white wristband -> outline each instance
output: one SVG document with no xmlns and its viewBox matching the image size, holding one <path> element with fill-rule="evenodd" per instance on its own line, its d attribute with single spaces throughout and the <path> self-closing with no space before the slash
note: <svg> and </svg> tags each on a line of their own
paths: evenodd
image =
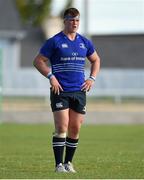
<svg viewBox="0 0 144 180">
<path fill-rule="evenodd" d="M 47 75 L 47 77 L 49 80 L 53 77 L 51 76 L 55 76 L 51 73 L 53 72 L 49 72 Z"/>
<path fill-rule="evenodd" d="M 88 79 L 95 81 L 97 79 L 93 76 L 90 76 Z"/>
</svg>

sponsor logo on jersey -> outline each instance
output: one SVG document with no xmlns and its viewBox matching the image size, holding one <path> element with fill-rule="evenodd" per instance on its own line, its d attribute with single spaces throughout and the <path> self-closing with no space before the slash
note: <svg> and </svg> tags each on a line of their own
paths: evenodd
<svg viewBox="0 0 144 180">
<path fill-rule="evenodd" d="M 85 45 L 82 43 L 80 43 L 79 46 L 80 48 L 85 49 Z"/>
<path fill-rule="evenodd" d="M 62 108 L 63 106 L 62 102 L 58 102 L 60 103 L 56 103 L 56 108 Z"/>
<path fill-rule="evenodd" d="M 68 48 L 68 45 L 65 43 L 63 43 L 62 46 L 62 48 Z"/>
<path fill-rule="evenodd" d="M 76 52 L 72 52 L 72 56 L 78 56 L 78 53 Z"/>
</svg>

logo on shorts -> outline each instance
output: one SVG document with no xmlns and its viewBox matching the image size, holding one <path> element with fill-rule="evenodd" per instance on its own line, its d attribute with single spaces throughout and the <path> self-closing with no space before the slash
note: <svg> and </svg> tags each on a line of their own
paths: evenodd
<svg viewBox="0 0 144 180">
<path fill-rule="evenodd" d="M 62 102 L 58 102 L 60 103 L 56 103 L 56 108 L 62 108 L 63 106 Z"/>
<path fill-rule="evenodd" d="M 86 112 L 86 106 L 84 106 L 83 111 Z"/>
</svg>

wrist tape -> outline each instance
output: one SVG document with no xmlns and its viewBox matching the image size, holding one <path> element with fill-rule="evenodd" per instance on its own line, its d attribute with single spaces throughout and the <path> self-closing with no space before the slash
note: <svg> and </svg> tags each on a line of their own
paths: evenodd
<svg viewBox="0 0 144 180">
<path fill-rule="evenodd" d="M 53 72 L 49 72 L 47 75 L 47 78 L 50 80 L 52 76 L 55 76 L 51 73 Z"/>
<path fill-rule="evenodd" d="M 97 79 L 93 76 L 91 76 L 87 79 L 95 81 Z"/>
</svg>

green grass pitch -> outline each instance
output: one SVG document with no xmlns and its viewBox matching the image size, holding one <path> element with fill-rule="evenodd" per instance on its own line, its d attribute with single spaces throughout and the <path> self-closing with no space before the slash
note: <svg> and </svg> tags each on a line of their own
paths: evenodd
<svg viewBox="0 0 144 180">
<path fill-rule="evenodd" d="M 51 138 L 53 130 L 53 125 L 49 124 L 24 125 L 18 124 L 0 124 L 0 178 L 3 179 L 22 179 L 20 178 L 29 179 L 63 179 L 88 179 L 86 178 L 93 179 L 139 179 L 144 179 L 144 125 L 83 125 L 81 129 L 79 145 L 74 158 L 74 163 L 77 174 L 58 174 L 54 172 L 54 162 L 53 153 L 51 145 Z"/>
</svg>

